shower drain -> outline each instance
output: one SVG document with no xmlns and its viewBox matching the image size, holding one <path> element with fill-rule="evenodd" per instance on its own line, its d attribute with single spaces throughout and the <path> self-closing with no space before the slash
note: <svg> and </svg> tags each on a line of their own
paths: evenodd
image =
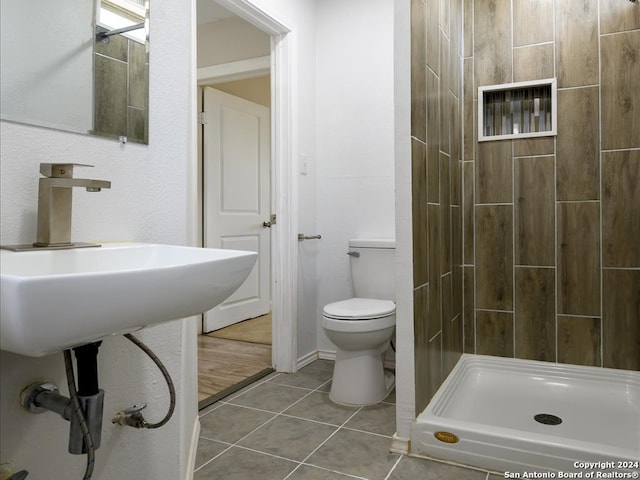
<svg viewBox="0 0 640 480">
<path fill-rule="evenodd" d="M 535 415 L 534 418 L 536 421 L 542 424 L 549 425 L 558 425 L 562 423 L 562 419 L 559 417 L 552 414 L 541 413 Z"/>
</svg>

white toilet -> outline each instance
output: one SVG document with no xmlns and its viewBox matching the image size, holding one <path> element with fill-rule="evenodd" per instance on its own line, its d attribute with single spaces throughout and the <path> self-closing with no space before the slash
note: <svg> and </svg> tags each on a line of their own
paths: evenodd
<svg viewBox="0 0 640 480">
<path fill-rule="evenodd" d="M 395 376 L 383 368 L 384 358 L 394 331 L 396 322 L 395 289 L 395 240 L 361 239 L 349 241 L 349 251 L 353 285 L 355 294 L 354 298 L 329 304 L 324 307 L 322 317 L 322 326 L 326 335 L 337 347 L 330 397 L 336 403 L 350 405 L 368 405 L 383 401 L 395 385 Z"/>
</svg>

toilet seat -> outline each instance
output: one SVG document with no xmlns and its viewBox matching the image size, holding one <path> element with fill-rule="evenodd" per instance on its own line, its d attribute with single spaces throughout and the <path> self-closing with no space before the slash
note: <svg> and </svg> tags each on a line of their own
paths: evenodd
<svg viewBox="0 0 640 480">
<path fill-rule="evenodd" d="M 362 298 L 352 298 L 347 300 L 331 303 L 327 305 L 323 308 L 323 316 L 331 319 L 356 321 L 367 320 L 389 316 L 395 314 L 396 307 L 395 302 L 389 300 L 385 300 Z"/>
<path fill-rule="evenodd" d="M 325 306 L 323 310 L 322 321 L 322 326 L 326 329 L 336 332 L 356 333 L 361 332 L 373 332 L 394 327 L 396 322 L 395 311 L 396 307 L 394 301 L 360 298 L 353 298 L 351 299 L 332 303 Z"/>
</svg>

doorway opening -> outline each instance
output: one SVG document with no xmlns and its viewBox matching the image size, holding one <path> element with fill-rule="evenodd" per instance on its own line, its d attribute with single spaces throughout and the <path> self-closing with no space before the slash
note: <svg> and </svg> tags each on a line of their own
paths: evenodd
<svg viewBox="0 0 640 480">
<path fill-rule="evenodd" d="M 198 395 L 200 409 L 272 371 L 271 254 L 271 240 L 270 77 L 266 75 L 205 86 L 201 88 L 203 111 L 201 118 L 202 139 L 203 205 L 203 247 L 256 251 L 258 259 L 249 276 L 239 289 L 221 304 L 203 315 L 202 332 L 198 339 Z"/>
<path fill-rule="evenodd" d="M 199 107 L 204 106 L 198 143 L 201 184 L 200 198 L 202 243 L 204 247 L 241 249 L 258 251 L 261 259 L 245 284 L 223 304 L 205 315 L 199 338 L 199 407 L 203 408 L 273 370 L 288 372 L 296 370 L 296 340 L 295 335 L 297 243 L 293 241 L 297 227 L 294 215 L 297 200 L 291 167 L 293 144 L 290 130 L 291 110 L 291 81 L 289 28 L 243 0 L 198 0 L 198 63 Z M 211 11 L 221 15 L 227 29 L 235 22 L 244 22 L 245 34 L 248 24 L 261 32 L 267 40 L 267 54 L 237 60 L 232 58 L 222 63 L 200 62 L 202 39 L 207 39 L 199 30 Z M 255 97 L 257 85 L 266 75 L 268 107 L 261 112 Z M 242 338 L 242 329 L 256 333 L 256 322 L 262 325 L 262 340 Z M 213 132 L 215 148 L 207 147 L 205 137 Z M 250 221 L 237 231 L 239 218 Z M 258 363 L 245 369 L 253 357 Z M 249 94 L 238 93 L 249 85 Z M 225 43 L 225 55 L 230 50 Z M 267 130 L 259 130 L 267 124 Z"/>
</svg>

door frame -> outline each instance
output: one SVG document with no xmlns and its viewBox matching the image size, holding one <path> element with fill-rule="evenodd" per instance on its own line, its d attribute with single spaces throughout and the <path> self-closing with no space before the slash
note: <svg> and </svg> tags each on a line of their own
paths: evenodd
<svg viewBox="0 0 640 480">
<path fill-rule="evenodd" d="M 272 328 L 272 365 L 275 370 L 281 372 L 295 372 L 297 368 L 297 293 L 298 247 L 297 237 L 298 223 L 298 200 L 297 163 L 292 160 L 297 157 L 296 129 L 293 114 L 296 110 L 294 92 L 294 48 L 291 30 L 287 25 L 255 5 L 249 0 L 214 0 L 219 4 L 270 35 L 271 39 L 270 71 L 271 77 L 271 198 L 272 211 L 277 215 L 277 223 L 272 227 L 271 248 Z M 226 81 L 228 72 L 224 68 L 216 70 L 205 67 L 198 70 L 198 85 L 215 80 Z M 203 214 L 202 156 L 198 155 L 198 169 L 200 178 L 199 207 L 200 232 L 203 231 Z M 243 69 L 250 75 L 256 65 L 250 62 L 234 62 L 234 70 Z"/>
</svg>

